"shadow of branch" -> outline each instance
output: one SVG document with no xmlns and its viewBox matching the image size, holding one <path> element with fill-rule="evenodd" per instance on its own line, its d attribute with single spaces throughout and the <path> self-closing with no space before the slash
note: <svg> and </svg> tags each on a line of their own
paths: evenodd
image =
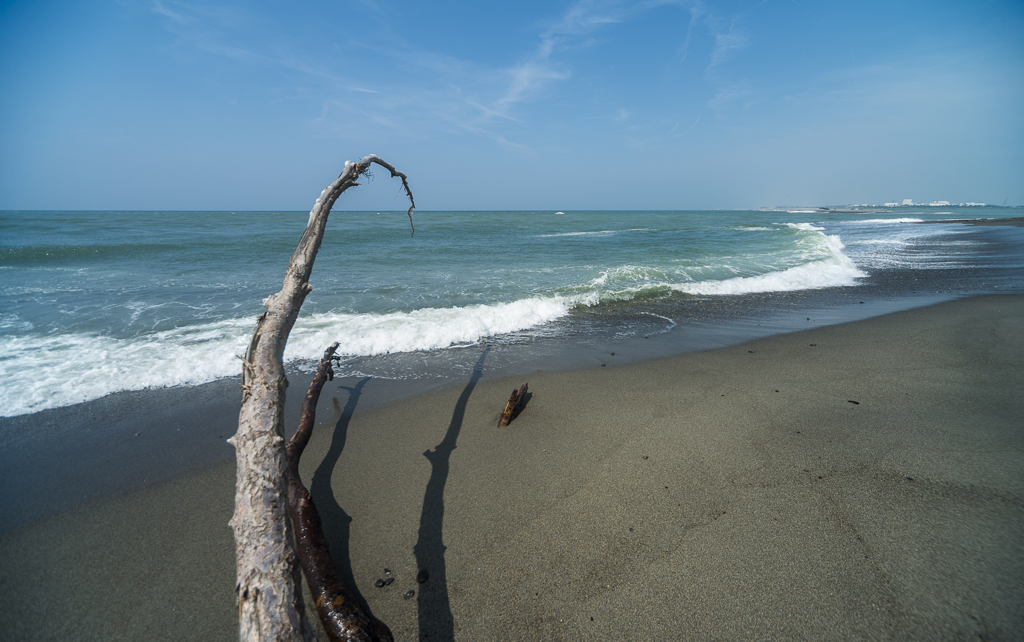
<svg viewBox="0 0 1024 642">
<path fill-rule="evenodd" d="M 351 525 L 352 519 L 341 506 L 334 493 L 331 483 L 331 477 L 338 464 L 346 443 L 348 427 L 364 386 L 371 379 L 367 376 L 351 388 L 340 386 L 339 390 L 349 391 L 349 396 L 334 429 L 331 444 L 324 458 L 314 473 L 310 485 L 310 493 L 313 497 L 321 517 L 324 531 L 327 535 L 335 569 L 352 594 L 359 607 L 366 613 L 373 615 L 353 575 L 349 549 Z"/>
<path fill-rule="evenodd" d="M 421 640 L 454 640 L 454 619 L 451 609 L 447 587 L 445 553 L 446 549 L 443 538 L 444 507 L 444 492 L 448 477 L 450 457 L 457 446 L 457 440 L 462 427 L 468 401 L 482 374 L 484 360 L 490 348 L 488 347 L 481 354 L 474 368 L 473 374 L 456 403 L 448 429 L 443 439 L 435 448 L 424 453 L 431 466 L 431 473 L 425 491 L 418 538 L 414 550 L 420 577 L 428 578 L 420 586 L 417 598 L 418 602 L 419 636 Z"/>
</svg>

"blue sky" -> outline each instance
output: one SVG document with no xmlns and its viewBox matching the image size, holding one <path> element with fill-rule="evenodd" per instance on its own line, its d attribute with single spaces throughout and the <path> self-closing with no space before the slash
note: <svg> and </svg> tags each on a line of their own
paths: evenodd
<svg viewBox="0 0 1024 642">
<path fill-rule="evenodd" d="M 307 210 L 347 160 L 375 152 L 407 173 L 422 210 L 690 209 L 869 203 L 900 199 L 1024 203 L 1024 4 L 1019 0 L 984 2 L 813 2 L 809 0 L 593 2 L 417 2 L 370 0 L 323 2 L 180 2 L 173 0 L 0 2 L 0 209 L 120 209 Z M 370 184 L 345 193 L 336 209 L 404 209 L 397 185 L 381 174 Z"/>
</svg>

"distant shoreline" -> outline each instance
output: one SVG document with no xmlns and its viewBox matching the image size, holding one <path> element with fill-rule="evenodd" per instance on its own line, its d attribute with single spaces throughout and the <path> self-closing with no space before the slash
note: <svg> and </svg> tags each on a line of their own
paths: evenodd
<svg viewBox="0 0 1024 642">
<path fill-rule="evenodd" d="M 994 208 L 999 209 L 1012 209 L 1003 206 L 983 205 L 948 205 L 940 206 L 924 204 L 918 205 L 902 205 L 894 207 L 873 206 L 855 207 L 828 207 L 824 206 L 792 207 L 762 207 L 760 211 L 772 211 L 833 214 L 895 214 L 904 211 L 915 211 L 923 208 L 935 210 L 939 210 L 943 208 L 981 210 Z M 957 219 L 955 220 L 927 221 L 931 223 L 966 222 L 977 219 Z"/>
</svg>

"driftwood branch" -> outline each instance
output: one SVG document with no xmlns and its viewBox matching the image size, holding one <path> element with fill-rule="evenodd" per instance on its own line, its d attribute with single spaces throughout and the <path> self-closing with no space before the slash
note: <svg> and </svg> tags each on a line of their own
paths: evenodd
<svg viewBox="0 0 1024 642">
<path fill-rule="evenodd" d="M 300 562 L 312 594 L 319 617 L 330 640 L 337 642 L 390 642 L 394 639 L 387 626 L 361 610 L 335 569 L 319 514 L 309 492 L 301 480 L 298 467 L 302 453 L 310 438 L 315 421 L 316 406 L 322 389 L 327 380 L 333 380 L 332 357 L 339 344 L 335 342 L 325 352 L 302 405 L 299 424 L 296 432 L 286 446 L 289 472 L 288 498 L 289 508 L 293 523 Z"/>
<path fill-rule="evenodd" d="M 411 221 L 412 200 L 406 176 L 375 155 L 369 155 L 357 162 L 348 161 L 339 177 L 324 189 L 311 210 L 306 228 L 290 260 L 281 290 L 264 301 L 266 312 L 260 316 L 243 362 L 242 385 L 243 392 L 238 431 L 229 441 L 235 448 L 237 463 L 235 509 L 230 524 L 235 536 L 237 576 L 236 588 L 240 640 L 314 640 L 314 636 L 304 614 L 298 566 L 287 509 L 287 466 L 283 433 L 283 411 L 287 382 L 284 371 L 283 355 L 287 339 L 304 300 L 312 289 L 309 280 L 331 208 L 339 196 L 350 187 L 375 163 L 402 180 L 411 203 L 408 213 Z"/>
<path fill-rule="evenodd" d="M 528 384 L 524 383 L 518 390 L 514 389 L 498 422 L 498 427 L 507 426 L 521 411 L 525 404 L 525 400 L 528 389 Z"/>
</svg>

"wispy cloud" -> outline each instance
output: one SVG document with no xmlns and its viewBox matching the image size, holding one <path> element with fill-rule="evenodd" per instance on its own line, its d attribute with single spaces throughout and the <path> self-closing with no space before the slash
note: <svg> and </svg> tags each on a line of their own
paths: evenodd
<svg viewBox="0 0 1024 642">
<path fill-rule="evenodd" d="M 243 10 L 170 0 L 152 0 L 151 11 L 167 20 L 167 29 L 179 38 L 179 43 L 211 55 L 247 64 L 281 68 L 312 77 L 331 81 L 336 86 L 351 91 L 366 93 L 376 93 L 380 91 L 351 83 L 351 79 L 336 73 L 328 67 L 311 62 L 306 58 L 290 53 L 288 48 L 268 46 L 259 50 L 238 43 L 237 31 L 253 29 L 255 18 Z"/>
<path fill-rule="evenodd" d="M 519 63 L 503 68 L 496 68 L 468 61 L 464 61 L 410 48 L 403 55 L 413 64 L 431 69 L 454 88 L 446 100 L 434 93 L 429 107 L 439 121 L 448 123 L 462 130 L 494 141 L 503 147 L 519 152 L 531 152 L 529 146 L 510 140 L 509 136 L 495 131 L 500 122 L 521 127 L 526 125 L 518 110 L 521 105 L 540 99 L 546 90 L 558 83 L 569 80 L 574 75 L 571 68 L 560 56 L 573 48 L 587 46 L 587 37 L 602 28 L 620 21 L 623 13 L 615 3 L 599 5 L 591 0 L 581 0 L 539 29 L 534 44 Z M 420 87 L 418 92 L 422 95 L 430 91 Z"/>
<path fill-rule="evenodd" d="M 745 82 L 741 82 L 727 86 L 720 87 L 714 97 L 708 101 L 707 106 L 714 111 L 720 112 L 732 107 L 739 103 L 746 107 L 751 103 L 755 93 Z"/>
<path fill-rule="evenodd" d="M 508 74 L 512 79 L 505 94 L 500 99 L 496 101 L 492 110 L 497 115 L 506 116 L 512 106 L 527 99 L 549 83 L 556 81 L 568 79 L 571 75 L 569 71 L 555 69 L 547 59 L 535 59 L 509 70 Z"/>
<path fill-rule="evenodd" d="M 570 35 L 585 35 L 605 25 L 621 21 L 623 14 L 628 11 L 616 3 L 597 4 L 592 0 L 580 0 L 559 17 L 544 33 L 544 38 L 555 38 Z"/>
<path fill-rule="evenodd" d="M 673 6 L 689 13 L 686 31 L 679 46 L 679 62 L 685 61 L 689 54 L 691 40 L 698 25 L 703 24 L 709 35 L 715 40 L 707 70 L 709 71 L 726 62 L 737 52 L 746 48 L 749 40 L 739 25 L 752 12 L 768 0 L 764 0 L 746 11 L 729 17 L 717 6 L 710 6 L 702 0 L 651 0 L 641 6 L 646 10 L 660 7 Z"/>
<path fill-rule="evenodd" d="M 684 136 L 696 128 L 700 121 L 700 115 L 698 115 L 692 124 L 685 130 L 681 132 L 678 131 L 680 125 L 681 124 L 677 122 L 671 131 L 669 132 L 668 137 L 673 138 L 678 138 Z"/>
<path fill-rule="evenodd" d="M 711 56 L 711 61 L 709 65 L 709 70 L 724 63 L 736 52 L 742 49 L 746 46 L 747 40 L 746 36 L 733 30 L 731 26 L 729 32 L 725 33 L 714 33 L 715 43 Z"/>
<path fill-rule="evenodd" d="M 154 0 L 152 8 L 154 12 L 167 18 L 178 25 L 184 25 L 193 21 L 187 17 L 182 13 L 173 10 L 159 0 Z"/>
<path fill-rule="evenodd" d="M 177 36 L 180 44 L 246 65 L 290 72 L 282 75 L 273 91 L 330 106 L 310 122 L 328 132 L 346 117 L 337 107 L 348 101 L 377 116 L 363 121 L 416 138 L 438 133 L 459 131 L 493 141 L 507 149 L 525 153 L 531 149 L 520 140 L 532 129 L 530 105 L 560 94 L 558 87 L 574 78 L 575 52 L 614 39 L 616 25 L 640 18 L 657 8 L 675 7 L 686 19 L 686 32 L 680 34 L 679 62 L 688 59 L 692 40 L 703 27 L 714 40 L 706 70 L 717 71 L 749 43 L 740 26 L 725 21 L 701 0 L 652 0 L 637 3 L 618 0 L 578 0 L 560 13 L 537 25 L 534 37 L 526 42 L 518 62 L 502 66 L 479 59 L 463 59 L 407 40 L 393 28 L 388 8 L 371 0 L 360 0 L 365 19 L 377 29 L 372 36 L 350 35 L 343 48 L 361 50 L 362 60 L 376 58 L 389 61 L 389 74 L 380 74 L 375 67 L 352 67 L 350 58 L 327 56 L 307 48 L 291 34 L 279 32 L 276 25 L 240 7 L 220 8 L 186 0 L 150 0 L 151 11 L 166 21 L 166 29 Z M 717 111 L 748 97 L 752 90 L 734 82 L 720 88 L 706 106 Z M 620 109 L 616 120 L 639 125 L 642 119 Z M 719 73 L 709 74 L 710 83 L 723 83 Z"/>
<path fill-rule="evenodd" d="M 560 66 L 554 59 L 557 52 L 571 47 L 579 37 L 588 35 L 605 26 L 619 22 L 622 18 L 622 11 L 614 5 L 599 5 L 591 0 L 580 0 L 553 21 L 540 33 L 537 45 L 528 60 L 508 70 L 511 81 L 504 95 L 494 104 L 495 113 L 505 114 L 514 104 L 527 100 L 544 87 L 554 82 L 568 80 L 573 73 L 564 66 Z"/>
<path fill-rule="evenodd" d="M 685 62 L 689 52 L 689 48 L 694 28 L 705 13 L 703 5 L 697 1 L 684 8 L 689 11 L 690 15 L 684 39 L 679 47 L 678 62 Z"/>
</svg>

